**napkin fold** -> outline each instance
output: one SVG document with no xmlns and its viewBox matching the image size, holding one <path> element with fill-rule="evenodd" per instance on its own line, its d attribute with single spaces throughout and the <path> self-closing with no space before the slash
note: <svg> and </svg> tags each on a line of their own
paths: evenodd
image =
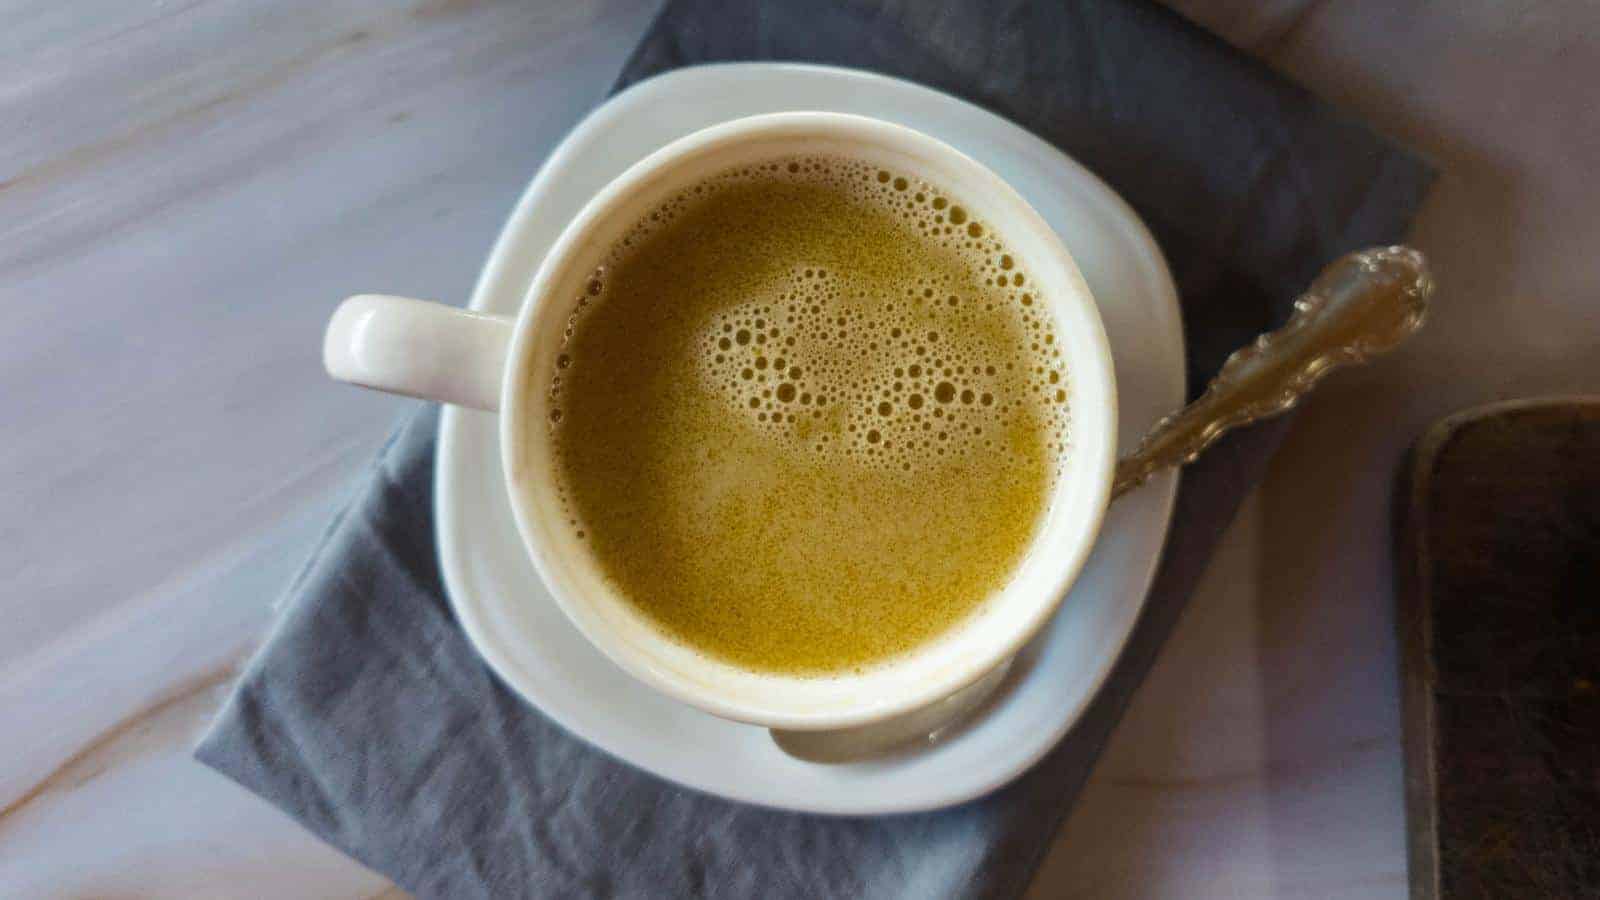
<svg viewBox="0 0 1600 900">
<path fill-rule="evenodd" d="M 431 511 L 437 411 L 426 407 L 401 424 L 352 503 L 339 515 L 288 592 L 281 617 L 196 750 L 198 759 L 274 803 L 330 843 L 422 897 L 1014 897 L 1022 892 L 1113 728 L 1175 622 L 1237 505 L 1260 477 L 1288 422 L 1278 419 L 1227 437 L 1184 474 L 1163 562 L 1135 632 L 1094 704 L 1058 747 L 1021 778 L 989 796 L 940 812 L 872 818 L 831 818 L 760 809 L 685 790 L 634 769 L 568 735 L 497 682 L 452 618 L 439 571 Z M 669 0 L 626 65 L 615 89 L 669 69 L 712 61 L 787 60 L 853 66 L 919 81 L 997 111 L 1057 145 L 1114 187 L 1150 225 L 1179 283 L 1192 388 L 1196 393 L 1232 350 L 1287 318 L 1292 301 L 1326 262 L 1350 249 L 1400 239 L 1433 174 L 1427 165 L 1165 9 L 1139 0 L 882 2 L 841 0 Z"/>
</svg>

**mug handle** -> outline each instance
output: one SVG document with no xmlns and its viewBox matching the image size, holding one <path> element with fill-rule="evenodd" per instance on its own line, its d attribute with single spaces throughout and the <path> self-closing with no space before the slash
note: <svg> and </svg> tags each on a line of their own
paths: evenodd
<svg viewBox="0 0 1600 900">
<path fill-rule="evenodd" d="M 324 337 L 323 355 L 326 371 L 334 379 L 386 392 L 493 412 L 500 409 L 502 379 L 513 329 L 512 318 L 484 314 L 434 302 L 387 295 L 357 295 L 344 300 L 330 318 Z"/>
</svg>

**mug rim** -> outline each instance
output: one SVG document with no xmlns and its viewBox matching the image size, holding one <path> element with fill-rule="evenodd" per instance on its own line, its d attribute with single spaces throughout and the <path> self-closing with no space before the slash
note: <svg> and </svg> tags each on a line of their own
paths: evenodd
<svg viewBox="0 0 1600 900">
<path fill-rule="evenodd" d="M 502 472 L 522 546 L 562 612 L 594 647 L 631 676 L 663 694 L 720 717 L 770 727 L 793 729 L 830 729 L 868 724 L 925 706 L 965 687 L 1014 654 L 1048 622 L 1086 562 L 1109 505 L 1116 455 L 1116 390 L 1110 347 L 1098 309 L 1068 248 L 1025 199 L 994 171 L 941 141 L 910 128 L 874 118 L 842 113 L 798 111 L 744 117 L 704 128 L 669 143 L 634 164 L 594 195 L 565 228 L 542 260 L 518 310 L 502 376 L 499 426 Z M 1055 577 L 1032 608 L 980 653 L 916 689 L 840 711 L 778 710 L 718 692 L 640 656 L 600 622 L 588 602 L 556 575 L 554 551 L 535 529 L 532 492 L 550 489 L 529 466 L 531 394 L 530 361 L 542 313 L 558 302 L 553 283 L 570 268 L 580 251 L 597 243 L 591 233 L 675 163 L 761 138 L 802 140 L 815 137 L 915 149 L 963 169 L 996 195 L 963 202 L 987 213 L 1008 205 L 1001 233 L 1028 228 L 1072 281 L 1072 306 L 1084 314 L 1077 334 L 1088 342 L 1071 354 L 1073 390 L 1071 464 L 1081 485 L 1076 538 L 1054 565 Z M 1094 427 L 1085 433 L 1079 424 L 1080 383 L 1091 387 Z M 972 621 L 957 622 L 934 642 L 969 631 Z M 1029 543 L 1029 557 L 1042 544 L 1044 520 Z M 1062 497 L 1064 474 L 1051 489 L 1050 507 Z M 680 644 L 657 628 L 652 629 L 661 643 Z M 588 568 L 599 569 L 591 557 L 581 553 Z M 850 681 L 860 675 L 819 676 Z M 908 653 L 915 658 L 930 645 L 923 645 Z M 601 237 L 608 247 L 616 233 Z"/>
</svg>

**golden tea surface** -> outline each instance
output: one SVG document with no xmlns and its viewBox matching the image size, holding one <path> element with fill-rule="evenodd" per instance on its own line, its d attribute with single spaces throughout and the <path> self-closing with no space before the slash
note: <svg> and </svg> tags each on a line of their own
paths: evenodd
<svg viewBox="0 0 1600 900">
<path fill-rule="evenodd" d="M 672 638 L 707 655 L 756 671 L 815 674 L 862 669 L 916 647 L 949 629 L 1003 587 L 1031 544 L 1067 443 L 1066 370 L 1049 321 L 1001 237 L 934 186 L 846 159 L 807 157 L 726 172 L 681 192 L 648 215 L 613 250 L 578 301 L 557 366 L 547 378 L 558 482 L 570 521 L 616 589 Z"/>
</svg>

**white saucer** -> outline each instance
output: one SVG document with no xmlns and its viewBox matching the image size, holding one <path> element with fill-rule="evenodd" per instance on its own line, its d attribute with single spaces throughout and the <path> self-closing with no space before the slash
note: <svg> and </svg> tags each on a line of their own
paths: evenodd
<svg viewBox="0 0 1600 900">
<path fill-rule="evenodd" d="M 1057 743 L 1089 704 L 1130 634 L 1156 567 L 1172 508 L 1177 475 L 1167 472 L 1112 507 L 1093 555 L 1053 621 L 1021 657 L 993 705 L 970 727 L 936 745 L 865 763 L 823 765 L 801 762 L 781 752 L 764 729 L 723 721 L 661 696 L 632 680 L 584 640 L 551 600 L 521 546 L 501 480 L 495 418 L 487 414 L 447 407 L 442 418 L 436 470 L 436 520 L 443 573 L 457 617 L 488 663 L 507 684 L 573 734 L 634 765 L 686 786 L 733 799 L 794 810 L 856 815 L 916 811 L 954 804 L 997 788 L 1025 770 Z M 948 95 L 888 77 L 829 67 L 754 63 L 685 68 L 641 83 L 607 101 L 576 127 L 539 172 L 512 213 L 475 288 L 472 309 L 515 314 L 544 252 L 585 202 L 625 168 L 675 138 L 728 119 L 782 110 L 825 110 L 873 116 L 921 130 L 981 160 L 1018 189 L 1059 232 L 1094 292 L 1111 340 L 1118 378 L 1122 446 L 1130 446 L 1145 428 L 1184 399 L 1183 345 L 1176 291 L 1159 250 L 1134 212 L 1087 170 L 1022 128 Z M 542 635 L 535 645 L 500 640 L 497 621 L 522 620 L 517 632 Z"/>
</svg>

